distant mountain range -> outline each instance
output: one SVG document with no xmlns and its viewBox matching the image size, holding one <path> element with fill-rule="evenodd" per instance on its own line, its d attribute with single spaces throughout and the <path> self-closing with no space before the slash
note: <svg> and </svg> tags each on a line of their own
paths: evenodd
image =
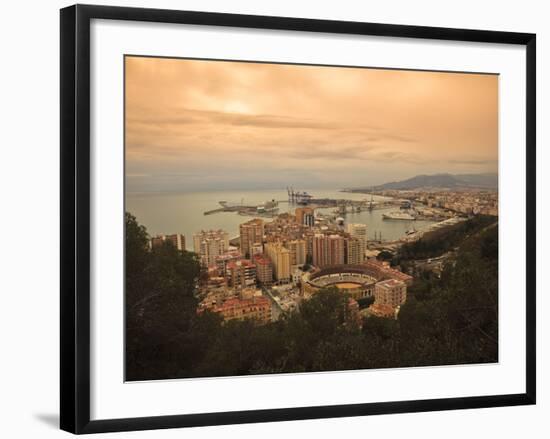
<svg viewBox="0 0 550 439">
<path fill-rule="evenodd" d="M 498 189 L 498 174 L 486 173 L 484 174 L 456 174 L 458 175 L 449 174 L 419 175 L 405 180 L 395 182 L 391 182 L 369 188 L 371 190 L 408 190 L 424 188 L 435 188 L 450 189 L 467 188 L 490 189 Z M 355 189 L 352 191 L 360 191 L 360 189 Z"/>
</svg>

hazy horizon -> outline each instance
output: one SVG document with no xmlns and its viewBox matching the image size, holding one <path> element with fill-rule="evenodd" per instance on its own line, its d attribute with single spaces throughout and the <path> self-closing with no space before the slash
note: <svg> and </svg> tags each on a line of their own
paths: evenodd
<svg viewBox="0 0 550 439">
<path fill-rule="evenodd" d="M 325 186 L 318 186 L 300 187 L 290 184 L 284 186 L 264 187 L 261 186 L 249 187 L 244 186 L 240 187 L 233 187 L 192 189 L 182 188 L 166 188 L 154 190 L 134 190 L 126 189 L 126 194 L 152 194 L 175 193 L 173 194 L 184 193 L 213 192 L 257 191 L 285 191 L 292 186 L 294 190 L 302 191 L 323 190 L 331 190 L 338 191 L 348 189 L 367 189 L 371 186 L 375 186 L 393 182 L 395 180 L 387 179 L 385 181 L 362 186 L 348 186 L 336 187 L 331 185 Z M 466 172 L 459 174 L 450 174 L 453 175 L 462 175 L 466 174 L 479 175 L 499 175 L 496 173 L 470 173 Z M 408 177 L 399 180 L 406 180 L 413 177 L 422 175 L 422 173 Z M 430 175 L 440 175 L 447 174 L 449 173 L 438 173 Z"/>
<path fill-rule="evenodd" d="M 126 57 L 126 188 L 129 193 L 283 189 L 291 185 L 297 189 L 362 187 L 407 179 L 420 174 L 465 174 L 498 173 L 498 76 L 492 75 L 309 66 L 133 57 Z"/>
</svg>

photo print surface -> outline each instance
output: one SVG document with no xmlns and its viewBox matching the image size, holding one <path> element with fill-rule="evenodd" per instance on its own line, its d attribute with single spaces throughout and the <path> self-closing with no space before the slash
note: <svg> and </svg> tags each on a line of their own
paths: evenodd
<svg viewBox="0 0 550 439">
<path fill-rule="evenodd" d="M 498 362 L 498 75 L 339 66 L 298 65 L 233 61 L 125 56 L 125 376 L 128 381 L 491 363 Z"/>
</svg>

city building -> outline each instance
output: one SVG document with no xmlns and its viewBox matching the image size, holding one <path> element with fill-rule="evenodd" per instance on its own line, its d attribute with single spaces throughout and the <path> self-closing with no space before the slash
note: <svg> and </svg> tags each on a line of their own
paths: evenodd
<svg viewBox="0 0 550 439">
<path fill-rule="evenodd" d="M 200 254 L 201 262 L 206 265 L 212 265 L 216 263 L 216 258 L 226 252 L 229 248 L 229 239 L 227 231 L 221 230 L 211 230 L 205 231 L 203 230 L 193 235 L 194 253 Z"/>
<path fill-rule="evenodd" d="M 261 297 L 262 295 L 262 291 L 253 287 L 247 287 L 240 290 L 238 296 L 241 299 L 250 299 L 254 297 Z"/>
<path fill-rule="evenodd" d="M 303 236 L 304 241 L 305 239 L 306 245 L 306 262 L 312 263 L 313 259 L 313 243 L 316 232 L 314 228 L 309 228 L 304 231 Z"/>
<path fill-rule="evenodd" d="M 266 255 L 257 254 L 253 256 L 253 261 L 256 266 L 256 276 L 259 284 L 265 286 L 270 286 L 273 282 L 273 266 L 270 259 Z"/>
<path fill-rule="evenodd" d="M 328 265 L 328 250 L 327 239 L 326 235 L 322 234 L 316 234 L 311 238 L 312 246 L 312 260 L 314 266 L 321 267 Z"/>
<path fill-rule="evenodd" d="M 296 208 L 295 212 L 296 220 L 297 224 L 313 227 L 315 223 L 314 209 L 310 207 L 302 207 L 300 208 Z"/>
<path fill-rule="evenodd" d="M 274 218 L 273 221 L 265 223 L 264 228 L 264 242 L 288 241 L 289 240 L 301 239 L 306 226 L 298 225 L 294 216 L 287 213 L 283 213 Z"/>
<path fill-rule="evenodd" d="M 363 265 L 369 274 L 375 278 L 379 280 L 393 279 L 398 280 L 404 282 L 408 286 L 412 285 L 413 277 L 402 272 L 396 269 L 391 267 L 387 261 L 380 261 L 374 258 L 371 258 L 364 262 Z"/>
<path fill-rule="evenodd" d="M 273 265 L 274 269 L 274 277 L 278 283 L 286 283 L 290 281 L 291 274 L 290 269 L 291 269 L 290 258 L 290 251 L 286 248 L 279 242 L 272 243 L 268 243 L 265 245 L 266 253 L 270 259 Z"/>
<path fill-rule="evenodd" d="M 306 241 L 302 239 L 298 240 L 292 240 L 287 242 L 286 246 L 290 252 L 290 266 L 303 265 L 306 263 L 307 250 Z"/>
<path fill-rule="evenodd" d="M 185 250 L 185 239 L 184 235 L 180 234 L 174 234 L 170 235 L 159 235 L 151 239 L 151 248 L 157 248 L 161 246 L 166 242 L 170 242 L 173 246 L 179 250 Z"/>
<path fill-rule="evenodd" d="M 348 264 L 361 264 L 364 260 L 364 248 L 363 244 L 361 240 L 356 238 L 351 237 L 345 239 L 346 254 L 346 258 L 345 263 Z"/>
<path fill-rule="evenodd" d="M 367 309 L 368 314 L 376 317 L 387 318 L 396 318 L 397 314 L 397 310 L 393 306 L 386 304 L 378 304 L 374 303 Z"/>
<path fill-rule="evenodd" d="M 263 249 L 263 245 L 260 241 L 259 243 L 254 243 L 251 247 L 250 257 L 252 258 L 255 255 L 259 254 L 263 254 L 264 250 Z"/>
<path fill-rule="evenodd" d="M 243 255 L 249 257 L 253 254 L 253 250 L 254 244 L 260 244 L 263 242 L 264 230 L 264 220 L 257 218 L 255 218 L 239 226 L 240 238 L 240 250 Z"/>
<path fill-rule="evenodd" d="M 242 259 L 242 257 L 239 251 L 228 251 L 221 255 L 215 257 L 215 264 L 217 268 L 218 272 L 221 276 L 226 276 L 227 267 L 228 263 Z"/>
<path fill-rule="evenodd" d="M 312 248 L 312 257 L 314 266 L 323 267 L 329 265 L 345 264 L 345 242 L 344 237 L 336 234 L 329 235 L 321 234 L 317 234 L 313 237 Z"/>
<path fill-rule="evenodd" d="M 224 321 L 237 320 L 253 319 L 260 324 L 264 324 L 271 321 L 271 302 L 267 297 L 254 295 L 250 298 L 233 297 L 226 300 L 222 303 L 208 304 L 198 308 L 197 312 L 200 313 L 207 309 L 220 314 Z"/>
<path fill-rule="evenodd" d="M 201 301 L 198 307 L 199 311 L 202 308 L 211 308 L 217 305 L 222 303 L 229 298 L 234 297 L 234 292 L 226 287 L 225 284 L 221 286 L 217 287 L 212 286 L 208 288 L 204 297 Z"/>
<path fill-rule="evenodd" d="M 255 285 L 256 279 L 256 265 L 251 261 L 247 259 L 243 259 L 235 261 L 227 263 L 226 273 L 228 285 L 233 288 L 243 288 Z"/>
<path fill-rule="evenodd" d="M 291 277 L 292 275 L 292 282 L 294 286 L 301 284 L 301 280 L 302 278 L 303 272 L 300 268 L 294 267 L 292 270 Z"/>
<path fill-rule="evenodd" d="M 401 306 L 400 305 L 406 302 L 406 293 L 407 287 L 404 282 L 394 279 L 388 279 L 376 283 L 375 288 L 375 304 L 380 305 L 389 305 L 393 307 Z"/>
<path fill-rule="evenodd" d="M 342 236 L 338 235 L 328 235 L 329 245 L 329 264 L 333 265 L 344 264 L 345 262 L 345 240 Z"/>
<path fill-rule="evenodd" d="M 361 257 L 361 262 L 363 262 L 367 248 L 368 237 L 367 232 L 367 225 L 359 223 L 348 223 L 346 229 L 347 233 L 353 238 L 358 239 L 361 245 L 360 251 Z"/>
</svg>

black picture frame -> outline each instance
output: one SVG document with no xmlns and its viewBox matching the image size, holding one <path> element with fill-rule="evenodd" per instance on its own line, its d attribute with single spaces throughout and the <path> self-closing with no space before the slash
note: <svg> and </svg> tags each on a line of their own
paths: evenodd
<svg viewBox="0 0 550 439">
<path fill-rule="evenodd" d="M 60 409 L 60 428 L 76 434 L 152 429 L 341 417 L 535 404 L 536 398 L 536 307 L 536 222 L 535 150 L 536 146 L 536 34 L 337 21 L 296 18 L 243 15 L 203 12 L 83 5 L 75 5 L 60 10 L 60 58 L 61 204 L 61 254 Z M 460 41 L 522 45 L 526 47 L 526 207 L 526 323 L 526 393 L 502 395 L 308 407 L 144 417 L 137 418 L 90 420 L 90 129 L 90 23 L 92 19 L 120 20 L 298 31 Z"/>
</svg>

